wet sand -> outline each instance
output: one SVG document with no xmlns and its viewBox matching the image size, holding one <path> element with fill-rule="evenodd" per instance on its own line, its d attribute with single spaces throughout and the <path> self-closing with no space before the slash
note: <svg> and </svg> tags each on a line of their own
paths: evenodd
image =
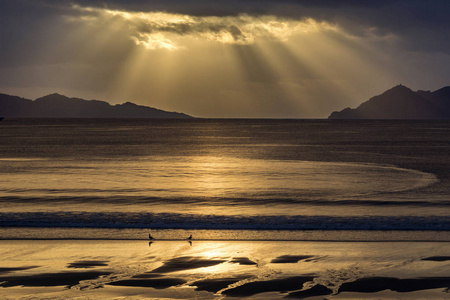
<svg viewBox="0 0 450 300">
<path fill-rule="evenodd" d="M 151 244 L 147 241 L 77 240 L 2 240 L 0 246 L 0 299 L 35 299 L 96 298 L 100 299 L 119 297 L 184 299 L 188 298 L 205 299 L 239 298 L 260 299 L 325 299 L 450 299 L 450 242 L 344 242 L 224 241 L 155 241 Z"/>
</svg>

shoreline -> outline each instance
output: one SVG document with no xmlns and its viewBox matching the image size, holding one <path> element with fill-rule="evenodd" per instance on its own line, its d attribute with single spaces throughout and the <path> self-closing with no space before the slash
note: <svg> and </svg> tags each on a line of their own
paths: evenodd
<svg viewBox="0 0 450 300">
<path fill-rule="evenodd" d="M 182 229 L 153 229 L 149 228 L 139 229 L 119 229 L 97 228 L 59 228 L 15 227 L 0 227 L 0 240 L 85 240 L 148 241 L 148 235 L 150 232 L 155 239 L 154 241 L 184 241 L 188 236 L 192 234 L 195 241 L 230 241 L 241 242 L 245 241 L 302 242 L 450 242 L 450 231 L 398 231 L 356 230 L 232 230 L 194 229 L 190 230 Z"/>
<path fill-rule="evenodd" d="M 2 198 L 2 222 L 0 229 L 0 298 L 13 299 L 119 298 L 200 299 L 247 298 L 252 299 L 308 298 L 319 299 L 449 299 L 450 283 L 450 218 L 448 214 L 450 183 L 448 148 L 449 122 L 365 122 L 356 127 L 354 122 L 256 122 L 252 121 L 200 123 L 195 126 L 176 126 L 171 122 L 124 122 L 114 125 L 98 120 L 88 124 L 81 121 L 48 122 L 7 122 L 4 127 L 2 157 L 41 158 L 40 162 L 2 160 L 6 190 L 12 195 Z M 173 184 L 180 175 L 187 173 L 186 188 L 195 187 L 207 196 L 182 198 L 148 197 L 148 190 L 143 189 L 144 198 L 125 197 L 137 187 L 150 188 L 162 177 L 162 189 L 172 191 L 180 186 Z M 290 163 L 302 161 L 328 167 L 325 173 L 333 176 L 317 176 L 323 168 L 288 168 Z M 229 194 L 240 186 L 243 193 L 261 178 L 266 178 L 251 189 L 254 201 Z M 440 181 L 424 186 L 415 186 L 435 177 Z M 221 227 L 250 229 L 191 229 Z M 40 180 L 36 186 L 24 185 L 36 179 Z M 96 197 L 103 191 L 112 198 Z M 357 167 L 342 172 L 343 165 Z M 277 176 L 266 176 L 266 167 Z M 47 184 L 58 178 L 61 185 Z M 182 163 L 173 157 L 189 158 Z M 224 197 L 215 194 L 222 187 Z M 173 162 L 173 169 L 168 169 L 168 162 Z M 157 240 L 147 240 L 149 233 Z M 361 189 L 353 190 L 357 182 Z M 192 233 L 194 240 L 186 240 Z M 155 175 L 154 161 L 158 162 Z M 117 186 L 127 189 L 110 189 Z"/>
</svg>

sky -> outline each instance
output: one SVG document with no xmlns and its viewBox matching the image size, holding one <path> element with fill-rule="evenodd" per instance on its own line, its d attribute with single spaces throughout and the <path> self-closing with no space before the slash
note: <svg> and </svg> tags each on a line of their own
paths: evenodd
<svg viewBox="0 0 450 300">
<path fill-rule="evenodd" d="M 33 99 L 55 92 L 71 97 L 102 100 L 117 104 L 128 101 L 165 110 L 182 112 L 198 117 L 221 118 L 325 118 L 333 111 L 356 106 L 372 97 L 398 84 L 403 84 L 414 90 L 436 90 L 450 84 L 450 0 L 376 0 L 368 1 L 346 0 L 218 0 L 214 1 L 198 0 L 88 0 L 0 0 L 0 92 Z"/>
</svg>

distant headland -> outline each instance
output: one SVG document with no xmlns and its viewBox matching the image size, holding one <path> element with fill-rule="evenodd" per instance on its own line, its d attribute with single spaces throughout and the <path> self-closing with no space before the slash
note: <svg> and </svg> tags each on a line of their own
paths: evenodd
<svg viewBox="0 0 450 300">
<path fill-rule="evenodd" d="M 402 85 L 398 85 L 380 95 L 371 98 L 355 109 L 347 108 L 341 111 L 332 113 L 327 119 L 450 119 L 450 86 L 445 87 L 433 92 L 420 90 L 416 92 Z"/>
<path fill-rule="evenodd" d="M 33 100 L 25 99 L 17 96 L 13 96 L 4 94 L 0 94 L 0 117 L 7 117 L 30 118 L 173 118 L 193 118 L 193 117 L 182 113 L 166 111 L 150 107 L 138 105 L 128 102 L 116 105 L 112 105 L 105 101 L 93 100 L 86 100 L 78 98 L 71 98 L 55 93 Z"/>
</svg>

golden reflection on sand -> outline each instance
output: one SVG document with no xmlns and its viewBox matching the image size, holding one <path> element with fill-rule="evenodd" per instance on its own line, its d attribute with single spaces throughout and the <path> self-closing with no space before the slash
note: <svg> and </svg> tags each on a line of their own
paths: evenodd
<svg viewBox="0 0 450 300">
<path fill-rule="evenodd" d="M 315 296 L 340 299 L 349 297 L 364 298 L 397 298 L 412 299 L 424 297 L 438 299 L 447 297 L 450 286 L 450 247 L 449 243 L 425 242 L 373 242 L 367 243 L 351 242 L 310 242 L 220 241 L 155 241 L 151 243 L 144 241 L 21 240 L 3 240 L 0 249 L 0 297 L 18 298 L 22 297 L 51 298 L 73 298 L 78 297 L 95 298 L 116 297 L 220 299 L 226 297 L 278 299 L 287 296 L 294 298 L 305 298 Z"/>
</svg>

